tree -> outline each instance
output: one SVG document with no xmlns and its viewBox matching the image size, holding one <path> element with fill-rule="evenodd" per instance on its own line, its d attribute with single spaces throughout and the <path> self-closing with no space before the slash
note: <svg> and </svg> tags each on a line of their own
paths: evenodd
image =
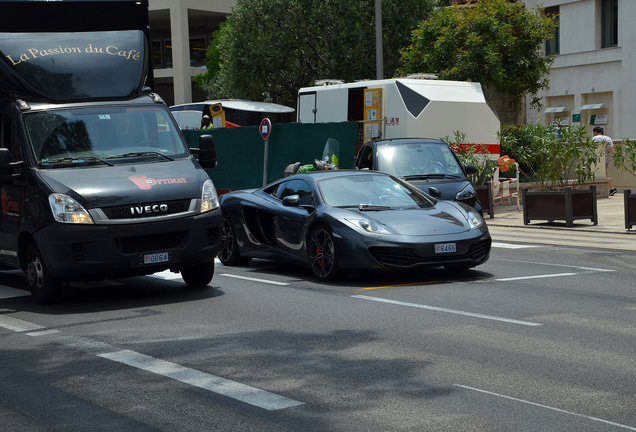
<svg viewBox="0 0 636 432">
<path fill-rule="evenodd" d="M 531 97 L 530 107 L 540 109 L 541 105 L 538 92 L 549 87 L 548 73 L 554 58 L 545 56 L 541 49 L 546 40 L 552 39 L 551 30 L 557 25 L 554 15 L 544 15 L 541 8 L 526 10 L 522 3 L 510 2 L 506 0 L 481 0 L 474 5 L 463 7 L 442 8 L 435 10 L 430 18 L 419 25 L 412 35 L 411 44 L 403 50 L 401 59 L 403 66 L 399 73 L 404 74 L 423 72 L 436 73 L 442 79 L 480 82 L 486 90 L 493 89 L 505 95 L 511 108 L 519 108 L 526 94 Z"/>
<path fill-rule="evenodd" d="M 340 79 L 351 81 L 375 78 L 375 39 L 374 0 L 237 0 L 230 16 L 218 35 L 211 50 L 215 49 L 219 52 L 218 72 L 214 74 L 215 59 L 209 63 L 209 81 L 203 77 L 198 79 L 211 98 L 227 97 L 242 98 L 258 101 L 267 100 L 295 106 L 298 89 L 320 79 Z M 440 0 L 383 0 L 384 63 L 386 76 L 392 76 L 399 65 L 400 49 L 409 42 L 411 32 L 421 20 L 428 17 L 434 5 L 439 4 Z"/>
</svg>

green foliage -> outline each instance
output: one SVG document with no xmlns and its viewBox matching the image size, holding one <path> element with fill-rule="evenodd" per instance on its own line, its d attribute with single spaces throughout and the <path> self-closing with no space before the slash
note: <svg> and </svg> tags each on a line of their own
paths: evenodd
<svg viewBox="0 0 636 432">
<path fill-rule="evenodd" d="M 346 81 L 376 78 L 374 0 L 323 0 L 319 1 L 299 0 L 237 0 L 227 21 L 215 40 L 219 58 L 210 58 L 208 75 L 196 80 L 207 91 L 210 98 L 233 97 L 257 101 L 268 100 L 295 107 L 298 89 L 320 79 L 342 79 Z M 440 4 L 440 0 L 383 0 L 384 67 L 386 76 L 391 76 L 399 65 L 400 48 L 409 43 L 410 33 L 420 21 L 429 16 L 434 5 Z"/>
<path fill-rule="evenodd" d="M 457 156 L 463 166 L 471 165 L 477 168 L 477 173 L 469 176 L 470 181 L 476 186 L 484 185 L 492 176 L 497 164 L 490 158 L 486 145 L 482 144 L 466 143 L 466 134 L 459 131 L 454 131 L 454 138 L 446 137 L 441 138 L 442 141 L 446 142 Z"/>
<path fill-rule="evenodd" d="M 219 41 L 219 37 L 226 23 L 224 22 L 219 25 L 219 29 L 211 34 L 213 38 L 206 53 L 207 63 L 207 72 L 204 74 L 200 74 L 192 78 L 201 89 L 219 72 L 220 66 L 220 52 L 218 47 Z"/>
<path fill-rule="evenodd" d="M 545 126 L 538 124 L 527 124 L 525 125 L 504 127 L 499 135 L 501 145 L 524 169 L 529 170 L 530 179 L 542 188 L 562 189 L 566 186 L 571 186 L 571 180 L 575 180 L 574 187 L 581 187 L 584 183 L 594 179 L 596 165 L 599 161 L 600 156 L 597 145 L 592 140 L 583 126 L 562 127 L 553 125 Z"/>
<path fill-rule="evenodd" d="M 625 137 L 623 145 L 617 145 L 613 146 L 614 152 L 612 156 L 614 166 L 618 168 L 622 171 L 627 170 L 632 175 L 636 177 L 636 142 Z"/>
<path fill-rule="evenodd" d="M 480 0 L 474 7 L 458 8 L 440 8 L 435 10 L 430 18 L 419 25 L 412 35 L 411 44 L 402 50 L 402 68 L 399 72 L 404 75 L 412 73 L 437 73 L 441 79 L 479 82 L 487 89 L 494 89 L 506 95 L 511 107 L 519 107 L 523 96 L 527 94 L 531 97 L 531 108 L 541 108 L 538 92 L 549 87 L 548 73 L 554 58 L 544 56 L 541 48 L 546 41 L 552 38 L 550 29 L 556 26 L 555 17 L 542 15 L 542 9 L 526 10 L 523 4 L 506 0 Z"/>
</svg>

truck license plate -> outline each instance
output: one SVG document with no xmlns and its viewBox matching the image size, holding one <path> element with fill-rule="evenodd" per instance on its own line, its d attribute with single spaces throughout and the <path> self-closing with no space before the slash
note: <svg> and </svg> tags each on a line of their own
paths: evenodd
<svg viewBox="0 0 636 432">
<path fill-rule="evenodd" d="M 155 264 L 167 262 L 169 261 L 169 254 L 170 253 L 166 252 L 165 253 L 145 254 L 144 257 L 144 261 L 143 259 L 144 264 Z"/>
<path fill-rule="evenodd" d="M 448 243 L 444 244 L 435 244 L 435 253 L 447 253 L 456 252 L 456 243 Z"/>
</svg>

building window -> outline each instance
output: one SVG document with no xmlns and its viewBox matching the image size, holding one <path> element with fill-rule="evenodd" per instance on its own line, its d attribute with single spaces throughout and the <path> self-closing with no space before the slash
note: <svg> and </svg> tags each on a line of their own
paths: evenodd
<svg viewBox="0 0 636 432">
<path fill-rule="evenodd" d="M 559 7 L 545 8 L 545 14 L 555 19 L 555 26 L 551 28 L 552 39 L 546 41 L 545 51 L 548 56 L 554 55 L 558 55 L 560 53 L 559 26 Z"/>
<path fill-rule="evenodd" d="M 601 23 L 602 39 L 601 37 L 602 48 L 613 47 L 618 46 L 618 0 L 602 0 L 602 10 Z"/>
<path fill-rule="evenodd" d="M 207 38 L 203 37 L 199 38 L 192 38 L 189 40 L 190 50 L 190 67 L 203 67 L 207 65 L 207 61 L 206 54 L 208 45 L 207 44 Z"/>
</svg>

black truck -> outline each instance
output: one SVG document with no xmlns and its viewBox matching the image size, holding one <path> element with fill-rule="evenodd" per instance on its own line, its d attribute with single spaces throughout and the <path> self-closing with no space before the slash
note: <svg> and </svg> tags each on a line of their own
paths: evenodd
<svg viewBox="0 0 636 432">
<path fill-rule="evenodd" d="M 144 275 L 169 270 L 180 273 L 188 286 L 205 286 L 213 279 L 215 255 L 220 251 L 222 219 L 217 193 L 204 168 L 216 167 L 216 151 L 212 136 L 201 136 L 198 160 L 194 157 L 163 100 L 152 91 L 152 68 L 149 47 L 148 0 L 82 1 L 0 1 L 0 200 L 0 264 L 5 268 L 19 268 L 25 272 L 34 299 L 41 304 L 59 301 L 64 283 Z"/>
</svg>

